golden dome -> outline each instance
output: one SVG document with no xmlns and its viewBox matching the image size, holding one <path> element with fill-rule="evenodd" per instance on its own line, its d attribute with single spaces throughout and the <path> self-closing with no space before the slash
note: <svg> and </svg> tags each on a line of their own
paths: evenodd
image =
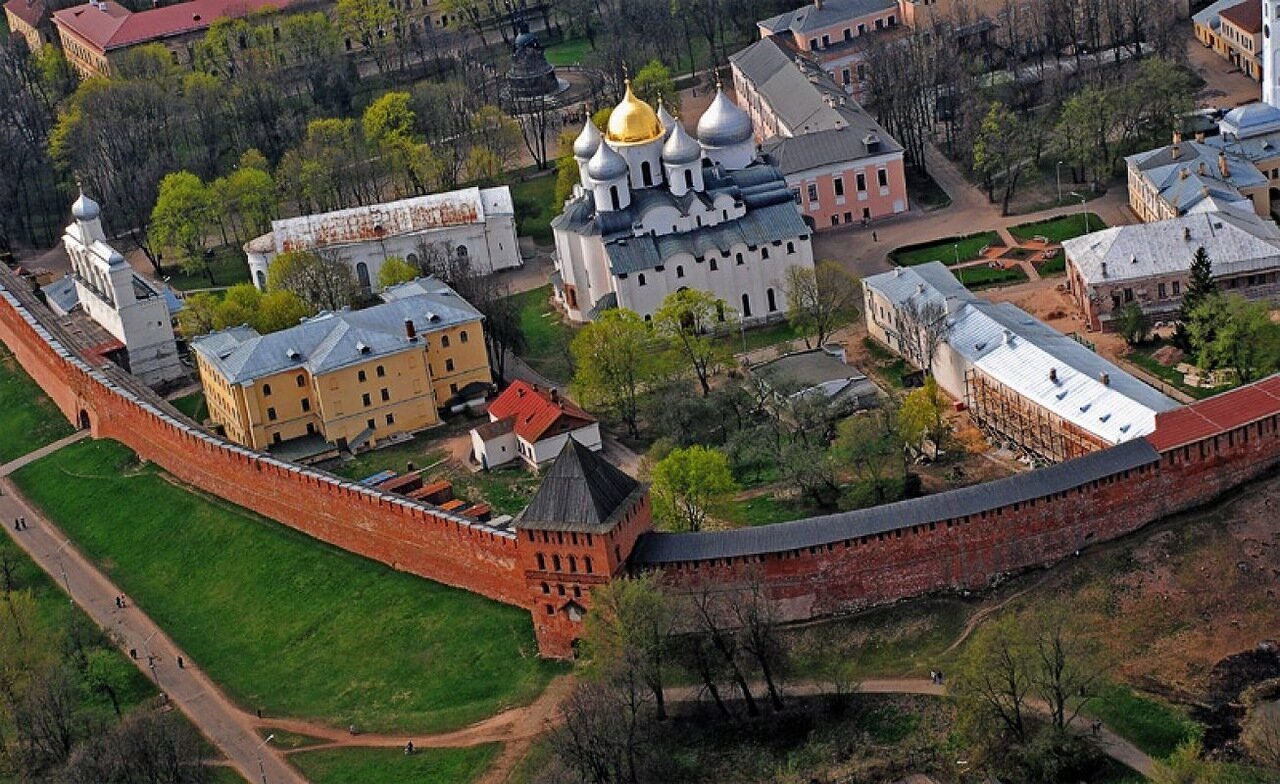
<svg viewBox="0 0 1280 784">
<path fill-rule="evenodd" d="M 649 142 L 662 138 L 664 129 L 657 115 L 651 106 L 634 95 L 627 79 L 625 94 L 621 102 L 614 108 L 609 117 L 605 137 L 612 142 L 627 144 Z"/>
</svg>

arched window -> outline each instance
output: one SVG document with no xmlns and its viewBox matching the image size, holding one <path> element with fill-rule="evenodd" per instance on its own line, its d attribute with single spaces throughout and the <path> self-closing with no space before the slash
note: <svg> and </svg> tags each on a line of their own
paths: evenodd
<svg viewBox="0 0 1280 784">
<path fill-rule="evenodd" d="M 652 179 L 652 173 L 650 161 L 643 161 L 641 165 L 641 176 L 644 187 L 648 187 L 653 184 Z"/>
<path fill-rule="evenodd" d="M 618 190 L 616 185 L 610 187 L 609 191 L 612 208 L 612 210 L 616 211 L 620 209 L 620 203 Z"/>
<path fill-rule="evenodd" d="M 644 273 L 640 273 L 638 276 L 638 286 L 642 287 L 646 285 L 646 277 Z"/>
<path fill-rule="evenodd" d="M 749 294 L 745 292 L 742 296 L 742 314 L 744 318 L 751 316 L 751 312 Z"/>
<path fill-rule="evenodd" d="M 356 273 L 360 287 L 367 294 L 371 289 L 371 280 L 368 265 L 364 262 L 359 262 L 356 266 Z"/>
<path fill-rule="evenodd" d="M 677 265 L 676 270 L 676 274 L 677 278 L 684 278 L 684 270 L 682 265 Z"/>
<path fill-rule="evenodd" d="M 305 386 L 305 378 L 303 374 L 298 374 L 296 377 L 296 385 L 300 388 Z"/>
<path fill-rule="evenodd" d="M 459 336 L 461 343 L 466 344 L 468 341 L 468 334 L 465 330 L 461 330 Z"/>
<path fill-rule="evenodd" d="M 469 253 L 467 246 L 463 245 L 458 245 L 455 250 L 456 256 L 461 259 L 464 259 L 468 257 Z"/>
<path fill-rule="evenodd" d="M 409 253 L 406 258 L 406 260 L 411 266 L 417 267 L 419 263 L 419 257 L 414 253 Z"/>
<path fill-rule="evenodd" d="M 449 335 L 441 335 L 441 348 L 448 348 L 450 345 Z"/>
<path fill-rule="evenodd" d="M 777 309 L 775 299 L 775 294 L 773 289 L 769 288 L 766 293 L 767 297 L 767 303 L 769 312 L 773 312 Z"/>
<path fill-rule="evenodd" d="M 270 384 L 263 384 L 263 396 L 267 397 L 271 396 L 272 392 Z"/>
<path fill-rule="evenodd" d="M 692 189 L 694 188 L 694 181 L 692 169 L 684 169 L 684 178 L 687 188 Z"/>
</svg>

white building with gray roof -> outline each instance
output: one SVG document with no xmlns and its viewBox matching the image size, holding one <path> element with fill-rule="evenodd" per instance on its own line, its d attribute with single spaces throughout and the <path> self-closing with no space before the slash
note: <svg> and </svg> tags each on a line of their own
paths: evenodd
<svg viewBox="0 0 1280 784">
<path fill-rule="evenodd" d="M 728 304 L 727 318 L 753 323 L 781 316 L 786 308 L 784 285 L 787 268 L 814 266 L 809 232 L 780 170 L 757 157 L 750 117 L 719 91 L 697 124 L 696 140 L 678 123 L 634 96 L 628 84 L 624 98 L 611 113 L 603 135 L 589 120 L 572 148 L 579 168 L 579 182 L 560 215 L 552 223 L 556 247 L 553 283 L 556 299 L 574 322 L 589 321 L 608 308 L 627 308 L 650 320 L 668 294 L 686 287 L 708 291 Z"/>
<path fill-rule="evenodd" d="M 1178 403 L 1120 369 L 1114 364 L 1009 303 L 993 304 L 976 296 L 963 287 L 941 262 L 931 262 L 867 277 L 864 281 L 866 321 L 871 336 L 919 365 L 912 333 L 922 328 L 920 313 L 936 320 L 939 339 L 930 369 L 941 390 L 970 408 L 972 419 L 996 441 L 1018 449 L 1038 460 L 1058 462 L 1143 436 L 1154 431 L 1156 414 L 1177 407 Z M 919 307 L 920 303 L 934 303 L 933 309 Z"/>
</svg>

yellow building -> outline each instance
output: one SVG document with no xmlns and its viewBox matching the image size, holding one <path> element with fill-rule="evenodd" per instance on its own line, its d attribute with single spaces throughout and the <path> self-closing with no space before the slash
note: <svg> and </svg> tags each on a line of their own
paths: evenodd
<svg viewBox="0 0 1280 784">
<path fill-rule="evenodd" d="M 30 51 L 37 52 L 46 44 L 53 43 L 55 36 L 50 14 L 46 0 L 10 0 L 4 6 L 5 17 L 11 34 L 23 36 Z"/>
<path fill-rule="evenodd" d="M 1247 76 L 1258 81 L 1262 81 L 1263 18 L 1261 0 L 1219 0 L 1193 16 L 1193 24 L 1196 37 L 1206 48 L 1211 48 L 1216 54 L 1229 62 Z"/>
<path fill-rule="evenodd" d="M 263 336 L 248 327 L 232 328 L 196 339 L 192 344 L 211 417 L 231 440 L 257 450 L 283 449 L 300 457 L 338 449 L 358 449 L 397 435 L 414 432 L 440 423 L 440 410 L 482 400 L 492 382 L 480 313 L 439 280 L 424 278 L 383 291 L 384 304 L 361 310 L 321 314 L 289 329 Z"/>
</svg>

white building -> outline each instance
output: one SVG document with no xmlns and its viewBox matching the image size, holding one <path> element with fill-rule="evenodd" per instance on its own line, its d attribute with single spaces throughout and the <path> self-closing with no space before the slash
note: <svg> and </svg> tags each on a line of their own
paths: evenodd
<svg viewBox="0 0 1280 784">
<path fill-rule="evenodd" d="M 941 262 L 932 262 L 864 278 L 865 316 L 870 336 L 919 365 L 919 342 L 912 337 L 922 314 L 945 321 L 930 369 L 941 390 L 968 407 L 975 422 L 997 440 L 1019 448 L 1040 459 L 1057 462 L 1154 432 L 1156 414 L 1180 405 L 1077 342 L 1009 303 L 993 304 L 968 292 Z"/>
<path fill-rule="evenodd" d="M 431 256 L 447 255 L 469 259 L 474 270 L 484 273 L 519 267 L 521 262 L 516 234 L 514 208 L 509 189 L 505 186 L 490 188 L 468 188 L 380 204 L 272 221 L 272 231 L 248 242 L 244 245 L 254 284 L 265 290 L 270 262 L 283 251 L 304 250 L 334 255 L 348 263 L 365 292 L 378 290 L 379 269 L 388 257 L 398 257 L 414 264 L 432 262 Z"/>
<path fill-rule="evenodd" d="M 667 295 L 684 287 L 710 291 L 737 312 L 729 317 L 757 323 L 785 312 L 785 273 L 790 266 L 813 267 L 810 235 L 780 170 L 756 156 L 751 119 L 720 91 L 697 123 L 697 141 L 660 106 L 659 112 L 634 96 L 628 84 L 624 99 L 612 110 L 603 136 L 589 120 L 572 148 L 581 178 L 561 215 L 553 221 L 556 251 L 553 285 L 557 299 L 573 321 L 589 321 L 603 310 L 621 306 L 650 319 Z"/>
<path fill-rule="evenodd" d="M 75 305 L 124 346 L 128 370 L 148 385 L 157 386 L 184 376 L 185 371 L 179 359 L 169 306 L 162 290 L 136 274 L 121 254 L 107 243 L 101 222 L 99 205 L 81 193 L 72 207 L 73 221 L 64 232 L 63 241 L 70 260 L 75 291 Z M 75 306 L 68 300 L 63 305 Z"/>
<path fill-rule="evenodd" d="M 561 397 L 556 389 L 546 390 L 518 379 L 488 405 L 489 422 L 471 430 L 473 457 L 487 470 L 520 458 L 534 470 L 557 457 L 569 437 L 593 451 L 600 451 L 603 445 L 598 421 L 584 410 Z"/>
</svg>

